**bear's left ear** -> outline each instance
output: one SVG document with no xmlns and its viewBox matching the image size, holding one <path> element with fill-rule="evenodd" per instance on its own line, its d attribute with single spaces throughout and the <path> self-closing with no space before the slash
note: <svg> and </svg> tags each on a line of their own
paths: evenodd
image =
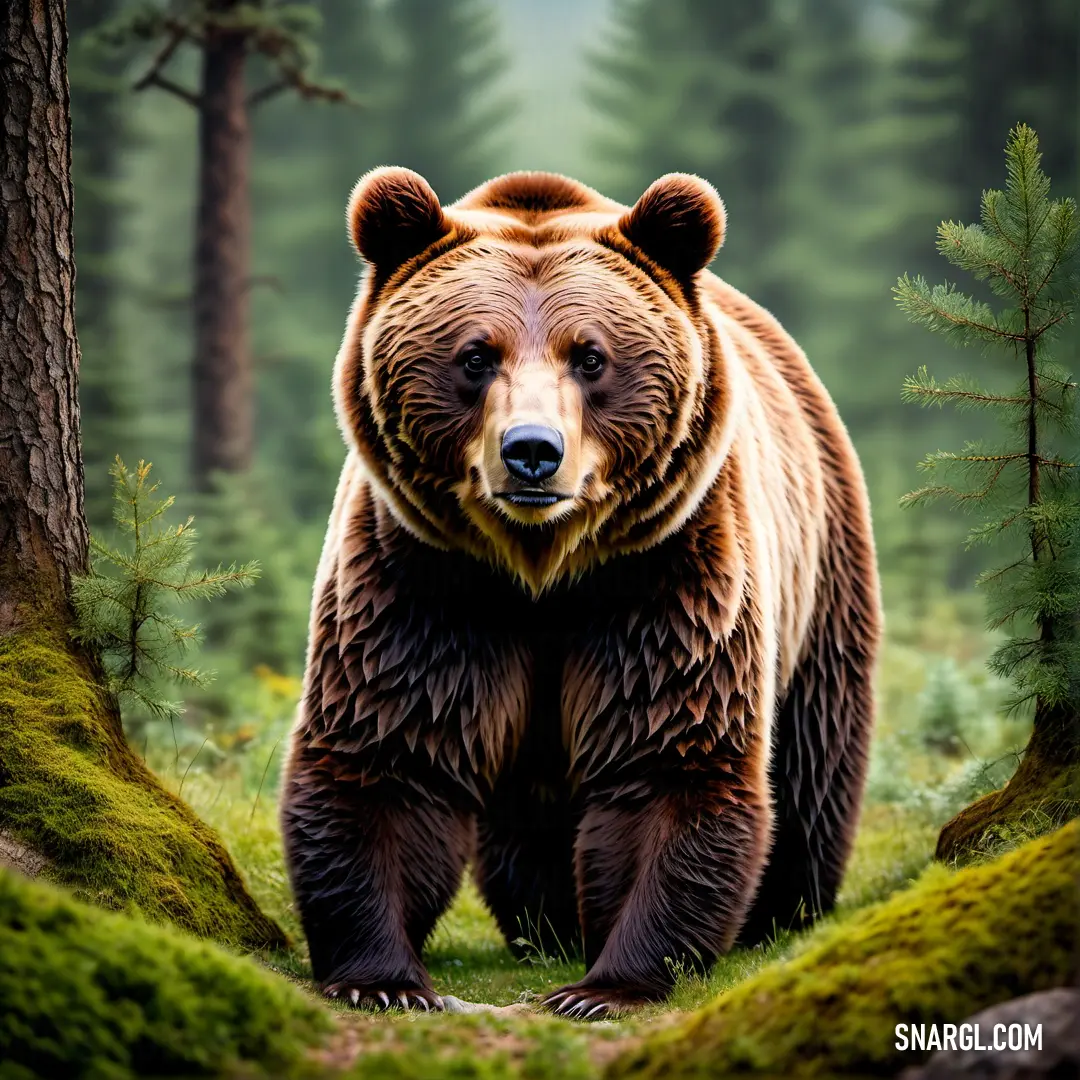
<svg viewBox="0 0 1080 1080">
<path fill-rule="evenodd" d="M 689 284 L 694 276 L 711 262 L 723 241 L 726 218 L 723 202 L 714 188 L 706 180 L 690 174 L 670 173 L 655 181 L 617 224 L 623 236 L 684 285 Z"/>
<path fill-rule="evenodd" d="M 349 233 L 358 253 L 385 279 L 406 262 L 451 232 L 453 227 L 443 212 L 437 196 L 423 177 L 409 169 L 398 167 L 380 167 L 365 174 L 353 189 L 348 208 Z"/>
</svg>

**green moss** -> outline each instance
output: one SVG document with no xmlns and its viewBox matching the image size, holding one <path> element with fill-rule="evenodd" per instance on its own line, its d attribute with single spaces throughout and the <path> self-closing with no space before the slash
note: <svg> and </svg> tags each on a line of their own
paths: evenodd
<svg viewBox="0 0 1080 1080">
<path fill-rule="evenodd" d="M 79 897 L 109 908 L 137 911 L 152 921 L 169 921 L 193 933 L 247 948 L 285 944 L 281 929 L 258 910 L 221 841 L 180 799 L 165 790 L 127 744 L 114 714 L 84 663 L 61 636 L 41 633 L 0 641 L 0 827 L 49 859 L 49 876 L 73 889 Z"/>
<path fill-rule="evenodd" d="M 694 1014 L 688 1021 L 645 1041 L 639 1049 L 615 1061 L 608 1077 L 705 1077 L 751 1073 L 780 1076 L 889 1076 L 918 1061 L 917 1055 L 895 1051 L 893 1031 L 897 1023 L 957 1023 L 981 1009 L 1016 996 L 1065 984 L 1075 972 L 1080 944 L 1080 824 L 1075 823 L 991 862 L 955 872 L 932 866 L 915 886 L 876 906 L 812 934 L 794 958 L 768 968 Z"/>
<path fill-rule="evenodd" d="M 328 1014 L 298 990 L 246 958 L 237 957 L 171 929 L 84 905 L 56 888 L 0 870 L 0 1077 L 54 1077 L 118 1080 L 129 1077 L 219 1075 L 303 1075 L 311 1048 L 332 1025 Z"/>
</svg>

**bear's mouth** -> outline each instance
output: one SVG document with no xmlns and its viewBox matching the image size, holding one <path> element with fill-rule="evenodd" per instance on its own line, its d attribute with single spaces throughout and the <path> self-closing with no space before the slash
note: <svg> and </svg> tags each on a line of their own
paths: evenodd
<svg viewBox="0 0 1080 1080">
<path fill-rule="evenodd" d="M 515 506 L 530 507 L 548 507 L 572 497 L 570 495 L 543 491 L 538 489 L 523 489 L 515 491 L 495 493 L 496 497 L 504 500 Z"/>
</svg>

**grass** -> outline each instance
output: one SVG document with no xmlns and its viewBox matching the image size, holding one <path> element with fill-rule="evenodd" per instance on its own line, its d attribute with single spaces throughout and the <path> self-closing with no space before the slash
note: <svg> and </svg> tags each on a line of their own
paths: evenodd
<svg viewBox="0 0 1080 1080">
<path fill-rule="evenodd" d="M 430 941 L 427 958 L 439 991 L 504 1008 L 472 1015 L 375 1014 L 355 1011 L 312 997 L 302 944 L 269 959 L 278 979 L 247 961 L 173 931 L 87 907 L 42 885 L 15 888 L 0 878 L 0 1061 L 51 1061 L 46 1073 L 0 1065 L 2 1080 L 27 1080 L 35 1074 L 117 1078 L 165 1075 L 274 1075 L 437 1080 L 582 1080 L 603 1076 L 723 1075 L 718 1066 L 820 1075 L 874 1074 L 902 1063 L 874 1056 L 872 1029 L 893 1013 L 956 1020 L 1015 989 L 1063 978 L 1076 925 L 1065 902 L 1075 868 L 1058 850 L 1068 830 L 964 871 L 926 866 L 934 834 L 912 811 L 871 805 L 864 820 L 841 902 L 835 913 L 811 932 L 782 934 L 766 948 L 740 949 L 721 959 L 708 979 L 680 977 L 668 1002 L 624 1020 L 587 1025 L 539 1014 L 521 1000 L 580 974 L 580 968 L 553 956 L 514 960 L 472 884 L 467 881 Z M 265 791 L 256 806 L 250 792 L 189 772 L 184 790 L 237 851 L 257 897 L 286 925 L 296 926 L 281 868 L 273 800 Z M 215 1032 L 208 1044 L 195 1029 Z"/>
</svg>

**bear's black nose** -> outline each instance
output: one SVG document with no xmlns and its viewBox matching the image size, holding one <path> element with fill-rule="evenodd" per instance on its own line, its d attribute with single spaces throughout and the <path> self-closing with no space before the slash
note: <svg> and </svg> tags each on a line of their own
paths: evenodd
<svg viewBox="0 0 1080 1080">
<path fill-rule="evenodd" d="M 528 482 L 541 481 L 553 475 L 559 468 L 563 455 L 563 438 L 557 430 L 545 426 L 528 424 L 511 428 L 504 435 L 501 448 L 502 460 L 509 473 L 517 479 Z"/>
</svg>

